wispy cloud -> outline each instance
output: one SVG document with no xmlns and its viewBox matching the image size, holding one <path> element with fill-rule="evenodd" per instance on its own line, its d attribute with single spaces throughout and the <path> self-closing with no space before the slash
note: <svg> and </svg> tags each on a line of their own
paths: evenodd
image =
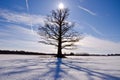
<svg viewBox="0 0 120 80">
<path fill-rule="evenodd" d="M 34 33 L 34 35 L 29 28 L 21 27 L 23 26 L 13 25 L 6 25 L 8 26 L 2 25 L 4 26 L 0 26 L 1 27 L 5 27 L 0 29 L 1 34 L 0 32 L 0 38 L 3 39 L 9 39 L 7 40 L 11 39 L 15 40 L 13 39 L 27 40 L 34 40 L 35 41 L 38 36 L 38 35 Z"/>
<path fill-rule="evenodd" d="M 31 15 L 24 13 L 19 13 L 7 10 L 0 9 L 0 17 L 4 19 L 4 22 L 6 19 L 6 22 L 10 22 L 19 24 L 23 24 L 31 26 L 31 22 L 32 20 L 32 24 L 33 26 L 38 25 L 43 25 L 44 23 L 44 17 L 40 15 Z"/>
<path fill-rule="evenodd" d="M 36 52 L 49 53 L 55 53 L 56 52 L 54 47 L 52 46 L 47 46 L 43 44 L 37 42 L 31 41 L 15 40 L 11 40 L 7 41 L 9 40 L 4 40 L 0 39 L 0 43 L 1 41 L 0 45 L 0 49 L 7 50 L 5 49 L 10 50 L 20 50 L 29 51 Z"/>
<path fill-rule="evenodd" d="M 96 16 L 96 13 L 95 13 L 88 9 L 81 6 L 79 6 L 77 7 L 84 11 L 94 16 Z"/>
<path fill-rule="evenodd" d="M 29 9 L 28 0 L 26 0 L 26 6 L 28 13 L 29 11 Z"/>
<path fill-rule="evenodd" d="M 41 52 L 45 52 L 47 53 L 52 52 L 56 52 L 54 47 L 52 46 L 48 46 L 37 42 L 41 39 L 40 38 L 39 36 L 36 32 L 36 34 L 31 33 L 31 30 L 29 28 L 21 27 L 23 26 L 13 25 L 6 25 L 8 26 L 3 26 L 7 28 L 3 29 L 0 28 L 0 49 L 16 50 L 23 50 L 28 51 Z"/>
<path fill-rule="evenodd" d="M 28 14 L 30 15 L 29 11 L 29 7 L 28 0 L 26 0 L 26 6 Z M 34 32 L 33 28 L 33 24 L 31 19 L 30 21 L 30 25 L 32 32 Z"/>
<path fill-rule="evenodd" d="M 75 20 L 74 20 L 76 23 L 76 28 L 83 29 L 81 30 L 85 29 L 83 30 L 90 28 L 92 31 L 93 32 L 96 34 L 97 34 L 104 37 L 106 35 L 104 34 L 99 30 L 95 27 L 93 25 L 89 24 L 86 22 Z"/>
<path fill-rule="evenodd" d="M 86 23 L 87 26 L 88 24 L 88 28 L 89 27 L 96 33 L 101 36 L 104 36 L 104 34 L 98 30 L 93 26 L 89 24 Z"/>
<path fill-rule="evenodd" d="M 113 53 L 119 53 L 120 51 L 120 43 L 119 42 L 115 42 L 103 39 L 98 38 L 90 35 L 87 36 L 82 40 L 79 42 L 78 41 L 78 45 L 80 45 L 78 49 L 78 50 L 75 51 L 80 52 L 78 51 L 82 52 L 80 51 L 92 53 L 99 53 L 106 54 L 110 53 L 108 54 Z"/>
</svg>

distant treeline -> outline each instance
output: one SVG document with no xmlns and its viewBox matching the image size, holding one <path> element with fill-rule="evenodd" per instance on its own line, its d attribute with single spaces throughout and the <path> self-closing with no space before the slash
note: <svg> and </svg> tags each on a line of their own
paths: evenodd
<svg viewBox="0 0 120 80">
<path fill-rule="evenodd" d="M 0 54 L 14 54 L 27 55 L 55 55 L 57 54 L 45 53 L 34 52 L 20 51 L 16 51 L 4 50 L 0 50 Z M 67 56 L 120 56 L 120 54 L 106 54 L 108 55 L 104 54 L 94 54 L 82 53 L 76 54 L 72 52 L 68 54 L 65 53 L 64 55 Z"/>
<path fill-rule="evenodd" d="M 76 56 L 120 56 L 120 54 L 95 54 L 83 53 L 79 53 L 75 54 L 71 52 L 70 54 L 65 54 L 69 56 L 69 55 Z"/>
<path fill-rule="evenodd" d="M 109 54 L 106 56 L 120 56 L 120 54 Z"/>
<path fill-rule="evenodd" d="M 55 54 L 51 54 L 43 53 L 33 52 L 21 51 L 16 51 L 4 50 L 0 50 L 0 54 L 14 54 L 27 55 L 53 55 Z"/>
</svg>

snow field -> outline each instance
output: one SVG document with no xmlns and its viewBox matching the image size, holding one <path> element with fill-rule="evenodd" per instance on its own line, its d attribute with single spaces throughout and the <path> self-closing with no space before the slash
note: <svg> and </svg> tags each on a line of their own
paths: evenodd
<svg viewBox="0 0 120 80">
<path fill-rule="evenodd" d="M 0 55 L 0 80 L 120 80 L 120 57 L 118 56 L 69 56 L 69 57 L 64 59 L 56 58 L 49 56 L 42 56 L 24 55 Z"/>
</svg>

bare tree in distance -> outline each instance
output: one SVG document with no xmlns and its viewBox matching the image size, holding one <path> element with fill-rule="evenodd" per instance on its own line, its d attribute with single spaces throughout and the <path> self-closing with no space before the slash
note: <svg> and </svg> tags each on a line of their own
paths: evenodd
<svg viewBox="0 0 120 80">
<path fill-rule="evenodd" d="M 44 26 L 40 26 L 38 30 L 39 34 L 39 35 L 43 37 L 44 38 L 40 41 L 38 42 L 43 43 L 49 45 L 53 45 L 57 47 L 58 51 L 57 49 L 57 53 L 56 57 L 62 58 L 65 57 L 62 53 L 62 49 L 71 49 L 75 48 L 75 44 L 73 43 L 80 41 L 78 40 L 82 39 L 82 35 L 78 34 L 79 33 L 73 30 L 73 29 L 75 25 L 74 24 L 74 23 L 67 21 L 67 19 L 69 15 L 69 9 L 65 8 L 66 9 L 62 9 L 52 10 L 52 14 L 46 17 L 46 18 Z"/>
</svg>

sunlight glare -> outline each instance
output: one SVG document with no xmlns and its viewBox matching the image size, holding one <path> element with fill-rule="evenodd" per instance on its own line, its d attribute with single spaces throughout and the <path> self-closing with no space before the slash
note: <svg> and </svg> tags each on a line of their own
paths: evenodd
<svg viewBox="0 0 120 80">
<path fill-rule="evenodd" d="M 64 4 L 63 3 L 59 3 L 58 8 L 60 9 L 64 9 Z"/>
</svg>

